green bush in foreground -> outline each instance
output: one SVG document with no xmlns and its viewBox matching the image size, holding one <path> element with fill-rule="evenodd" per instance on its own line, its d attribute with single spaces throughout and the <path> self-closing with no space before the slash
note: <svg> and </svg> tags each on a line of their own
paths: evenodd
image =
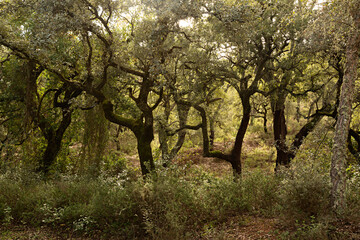
<svg viewBox="0 0 360 240">
<path fill-rule="evenodd" d="M 330 185 L 328 175 L 308 166 L 295 166 L 277 175 L 267 174 L 257 171 L 250 173 L 245 173 L 242 179 L 235 181 L 230 177 L 218 178 L 200 170 L 184 173 L 175 167 L 161 170 L 146 180 L 140 179 L 134 181 L 126 180 L 126 176 L 92 178 L 64 176 L 58 179 L 45 182 L 41 180 L 36 175 L 6 174 L 0 176 L 0 220 L 2 224 L 25 224 L 35 226 L 45 225 L 81 234 L 88 234 L 96 232 L 126 239 L 195 239 L 201 237 L 201 232 L 225 223 L 230 216 L 240 216 L 245 213 L 264 214 L 268 216 L 283 216 L 282 220 L 287 220 L 297 231 L 288 235 L 299 238 L 306 236 L 310 239 L 315 239 L 328 233 L 328 225 L 326 220 L 328 215 Z M 353 212 L 359 210 L 360 198 L 358 192 L 360 182 L 357 175 L 353 174 L 347 190 L 349 209 L 352 217 L 360 215 Z M 292 239 L 284 235 L 284 239 Z"/>
<path fill-rule="evenodd" d="M 296 221 L 304 221 L 309 220 L 315 217 L 316 219 L 321 218 L 326 218 L 331 212 L 329 211 L 330 207 L 330 193 L 331 187 L 329 174 L 322 173 L 317 166 L 303 165 L 299 165 L 295 165 L 291 168 L 283 171 L 282 181 L 280 182 L 278 194 L 279 200 L 280 210 L 287 220 Z"/>
</svg>

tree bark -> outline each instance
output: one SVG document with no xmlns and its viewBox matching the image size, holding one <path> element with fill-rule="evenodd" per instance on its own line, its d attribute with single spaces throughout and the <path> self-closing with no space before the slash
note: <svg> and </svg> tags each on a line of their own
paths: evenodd
<svg viewBox="0 0 360 240">
<path fill-rule="evenodd" d="M 293 158 L 294 160 L 297 150 L 299 149 L 303 142 L 306 137 L 313 131 L 316 126 L 320 121 L 323 117 L 323 115 L 319 114 L 317 114 L 307 123 L 303 126 L 295 136 L 295 138 L 292 144 L 289 152 L 288 155 L 289 161 L 288 159 L 289 164 Z"/>
<path fill-rule="evenodd" d="M 340 100 L 338 110 L 338 115 L 335 129 L 334 142 L 332 150 L 331 167 L 330 173 L 332 185 L 331 198 L 331 205 L 334 212 L 339 218 L 344 213 L 346 206 L 345 198 L 346 180 L 346 170 L 347 142 L 351 118 L 353 98 L 354 96 L 355 82 L 357 78 L 357 67 L 359 59 L 360 33 L 360 14 L 356 8 L 352 14 L 356 27 L 349 37 L 346 50 L 346 62 L 345 73 L 340 95 Z"/>
<path fill-rule="evenodd" d="M 164 167 L 169 166 L 178 153 L 182 146 L 185 141 L 186 133 L 186 124 L 190 107 L 191 106 L 176 103 L 178 117 L 179 121 L 179 129 L 173 133 L 168 133 L 167 128 L 168 121 L 171 113 L 170 100 L 168 97 L 164 97 L 164 110 L 165 120 L 162 124 L 160 122 L 159 135 L 160 148 L 162 152 L 162 162 Z M 176 132 L 177 136 L 177 140 L 175 144 L 171 149 L 168 142 L 169 140 L 169 136 L 174 136 Z"/>
<path fill-rule="evenodd" d="M 287 129 L 285 117 L 285 96 L 281 96 L 281 94 L 275 97 L 278 99 L 276 101 L 272 103 L 273 115 L 273 126 L 275 145 L 277 153 L 275 171 L 277 171 L 278 170 L 280 166 L 289 166 L 290 161 L 289 158 L 289 150 L 287 145 L 286 144 Z"/>
<path fill-rule="evenodd" d="M 63 110 L 63 116 L 59 126 L 56 131 L 48 129 L 48 133 L 44 136 L 47 142 L 46 148 L 40 163 L 40 171 L 44 173 L 45 175 L 49 173 L 50 168 L 56 160 L 56 159 L 61 148 L 61 145 L 64 134 L 71 122 L 71 112 L 68 110 Z"/>
<path fill-rule="evenodd" d="M 31 61 L 27 62 L 25 67 L 26 77 L 26 100 L 27 118 L 30 118 L 35 125 L 40 128 L 46 141 L 46 147 L 42 157 L 39 163 L 39 171 L 40 171 L 47 175 L 51 166 L 56 160 L 58 154 L 61 148 L 61 143 L 65 132 L 71 122 L 71 112 L 69 108 L 70 106 L 67 101 L 75 94 L 80 94 L 73 92 L 67 92 L 64 100 L 65 102 L 61 104 L 62 118 L 57 128 L 51 123 L 40 114 L 40 108 L 39 104 L 36 99 L 37 95 L 37 80 L 42 71 L 42 68 L 37 68 L 35 63 Z M 54 99 L 54 108 L 58 106 L 57 97 L 60 96 L 55 94 Z M 63 91 L 58 90 L 59 94 Z"/>
<path fill-rule="evenodd" d="M 243 116 L 238 130 L 233 148 L 231 152 L 231 156 L 230 160 L 233 170 L 235 176 L 237 175 L 241 175 L 242 169 L 241 161 L 242 147 L 244 139 L 250 120 L 251 113 L 251 109 L 250 100 L 251 94 L 243 94 L 241 96 L 243 111 Z"/>
<path fill-rule="evenodd" d="M 148 174 L 155 169 L 155 167 L 152 152 L 151 143 L 153 139 L 149 130 L 144 128 L 141 132 L 140 135 L 136 135 L 137 141 L 137 146 L 140 162 L 142 174 L 144 176 Z"/>
</svg>

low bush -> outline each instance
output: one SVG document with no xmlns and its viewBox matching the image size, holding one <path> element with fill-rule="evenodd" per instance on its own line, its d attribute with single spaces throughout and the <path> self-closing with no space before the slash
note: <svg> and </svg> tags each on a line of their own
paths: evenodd
<svg viewBox="0 0 360 240">
<path fill-rule="evenodd" d="M 350 219 L 354 221 L 360 221 L 360 165 L 354 165 L 356 166 L 351 166 L 347 169 L 348 177 L 347 183 L 346 194 L 347 210 L 345 215 Z"/>
<path fill-rule="evenodd" d="M 250 204 L 253 211 L 260 212 L 267 215 L 271 214 L 274 212 L 276 204 L 278 201 L 278 193 L 277 195 L 279 184 L 279 178 L 273 174 L 269 173 L 265 173 L 260 170 L 255 170 L 250 173 L 245 173 L 243 179 L 243 188 L 244 196 Z"/>
<path fill-rule="evenodd" d="M 63 176 L 57 179 L 44 181 L 36 175 L 6 174 L 0 176 L 0 220 L 3 225 L 12 224 L 25 224 L 35 226 L 45 225 L 56 229 L 60 228 L 64 230 L 80 234 L 89 234 L 100 232 L 105 235 L 114 236 L 118 239 L 197 239 L 213 229 L 226 223 L 230 217 L 236 217 L 245 214 L 260 214 L 268 216 L 283 216 L 282 223 L 289 223 L 295 230 L 288 235 L 301 239 L 313 239 L 328 233 L 329 221 L 327 221 L 329 214 L 330 180 L 328 174 L 321 171 L 315 166 L 295 164 L 290 168 L 275 175 L 258 171 L 243 174 L 242 178 L 235 181 L 232 176 L 216 177 L 202 170 L 183 171 L 177 166 L 166 169 L 161 169 L 146 179 L 129 180 L 125 175 L 92 177 Z M 359 219 L 360 199 L 358 192 L 360 185 L 360 177 L 355 169 L 349 176 L 347 192 L 348 209 L 347 214 L 350 218 Z"/>
<path fill-rule="evenodd" d="M 331 187 L 329 174 L 322 173 L 316 165 L 307 165 L 295 164 L 289 169 L 287 169 L 282 172 L 282 180 L 280 183 L 278 192 L 280 209 L 285 218 L 293 222 L 296 220 L 301 221 L 308 221 L 313 218 L 319 219 L 320 218 L 325 218 L 330 214 L 329 209 L 330 205 L 330 195 Z"/>
</svg>

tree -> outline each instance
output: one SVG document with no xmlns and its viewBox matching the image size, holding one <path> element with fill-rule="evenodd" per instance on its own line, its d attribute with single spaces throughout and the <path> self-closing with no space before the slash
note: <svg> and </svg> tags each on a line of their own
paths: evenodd
<svg viewBox="0 0 360 240">
<path fill-rule="evenodd" d="M 348 37 L 346 49 L 346 64 L 344 78 L 341 88 L 340 98 L 337 121 L 335 131 L 334 144 L 332 149 L 331 168 L 330 174 L 332 183 L 331 204 L 335 213 L 340 217 L 344 212 L 346 204 L 345 199 L 346 180 L 345 171 L 346 170 L 347 142 L 350 125 L 353 99 L 355 86 L 355 81 L 357 78 L 357 73 L 359 57 L 360 39 L 360 1 L 353 1 L 345 5 L 350 14 L 353 28 Z"/>
<path fill-rule="evenodd" d="M 273 2 L 253 1 L 251 5 L 244 2 L 236 6 L 221 2 L 208 1 L 204 6 L 208 15 L 208 25 L 212 31 L 218 31 L 217 35 L 207 37 L 207 43 L 215 41 L 219 44 L 214 52 L 215 59 L 220 59 L 213 63 L 214 68 L 205 74 L 219 80 L 227 82 L 237 91 L 242 105 L 242 117 L 231 153 L 227 154 L 214 153 L 207 151 L 208 147 L 204 147 L 204 155 L 221 158 L 230 162 L 235 172 L 241 175 L 241 161 L 242 145 L 250 120 L 252 110 L 251 101 L 255 93 L 261 93 L 271 97 L 274 117 L 274 136 L 278 153 L 277 164 L 286 164 L 288 160 L 286 142 L 286 127 L 284 113 L 285 100 L 288 94 L 288 85 L 295 80 L 294 73 L 300 62 L 298 55 L 297 45 L 303 40 L 301 34 L 311 16 L 312 4 L 304 4 L 293 1 L 281 1 Z"/>
<path fill-rule="evenodd" d="M 73 1 L 32 1 L 28 0 L 21 3 L 11 2 L 6 6 L 27 12 L 37 12 L 33 15 L 25 16 L 16 27 L 11 26 L 12 15 L 4 7 L 3 16 L 4 28 L 0 29 L 0 44 L 4 45 L 20 55 L 25 59 L 30 60 L 52 73 L 72 91 L 86 92 L 88 96 L 95 97 L 102 107 L 106 119 L 116 124 L 130 129 L 137 138 L 137 146 L 143 175 L 154 169 L 154 163 L 151 146 L 154 136 L 154 117 L 153 113 L 160 103 L 162 98 L 164 81 L 161 68 L 176 47 L 177 39 L 184 38 L 181 33 L 177 32 L 178 20 L 188 17 L 185 9 L 192 4 L 190 0 L 180 3 L 176 1 L 150 2 L 145 5 L 132 5 L 145 16 L 136 15 L 132 17 L 129 2 L 105 1 L 89 1 L 85 0 Z M 125 96 L 133 102 L 130 114 L 121 114 L 122 109 L 116 109 L 116 99 Z M 111 96 L 106 89 L 121 89 L 117 94 Z M 23 32 L 28 33 L 24 40 L 20 37 Z M 165 12 L 161 10 L 166 6 L 170 10 Z M 78 51 L 72 56 L 73 50 Z M 121 23 L 119 28 L 117 22 Z"/>
</svg>

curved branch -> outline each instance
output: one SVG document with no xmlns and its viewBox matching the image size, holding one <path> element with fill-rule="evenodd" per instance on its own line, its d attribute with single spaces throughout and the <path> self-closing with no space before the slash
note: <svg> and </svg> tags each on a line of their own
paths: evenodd
<svg viewBox="0 0 360 240">
<path fill-rule="evenodd" d="M 102 107 L 106 118 L 107 119 L 111 122 L 128 128 L 134 132 L 136 132 L 137 125 L 138 125 L 136 121 L 132 119 L 125 118 L 114 113 L 114 107 L 112 103 L 108 100 L 104 100 L 102 103 Z"/>
<path fill-rule="evenodd" d="M 59 89 L 48 89 L 41 97 L 39 101 L 39 104 L 37 114 L 37 119 L 40 119 L 40 115 L 41 107 L 43 100 L 48 93 L 56 91 L 59 91 Z"/>
<path fill-rule="evenodd" d="M 200 129 L 203 125 L 203 123 L 201 123 L 199 124 L 194 126 L 188 125 L 186 125 L 180 128 L 175 130 L 176 131 L 171 132 L 167 132 L 168 137 L 169 136 L 173 136 L 177 133 L 185 129 L 196 130 Z"/>
</svg>

